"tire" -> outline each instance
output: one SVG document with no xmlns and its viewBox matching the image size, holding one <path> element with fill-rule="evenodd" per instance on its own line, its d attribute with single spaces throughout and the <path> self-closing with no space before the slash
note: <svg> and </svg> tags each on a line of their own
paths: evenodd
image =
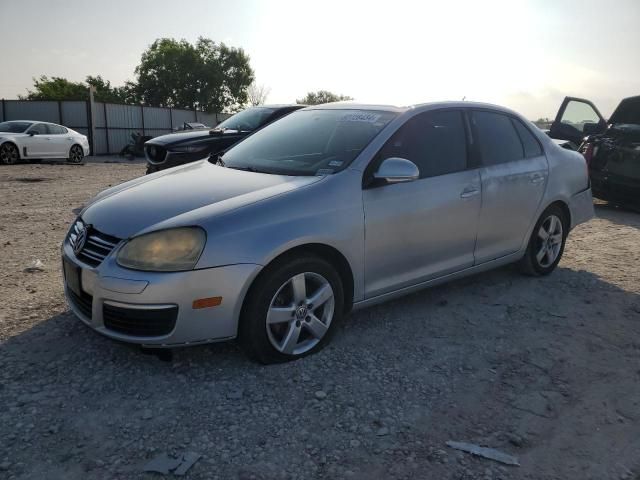
<svg viewBox="0 0 640 480">
<path fill-rule="evenodd" d="M 70 150 L 68 160 L 71 163 L 77 164 L 82 162 L 84 157 L 84 153 L 82 147 L 79 145 L 73 145 Z"/>
<path fill-rule="evenodd" d="M 20 160 L 20 154 L 18 149 L 16 145 L 12 143 L 6 142 L 0 146 L 0 164 L 11 165 L 18 163 Z"/>
<path fill-rule="evenodd" d="M 542 214 L 536 224 L 532 232 L 526 252 L 519 265 L 523 273 L 534 276 L 548 275 L 556 268 L 563 254 L 567 237 L 569 230 L 568 220 L 561 208 L 555 205 L 551 205 Z"/>
<path fill-rule="evenodd" d="M 316 256 L 288 257 L 266 268 L 255 281 L 247 295 L 242 311 L 238 335 L 240 344 L 249 357 L 263 364 L 280 363 L 297 359 L 317 352 L 327 344 L 340 321 L 344 311 L 344 298 L 343 283 L 340 276 L 331 264 Z"/>
</svg>

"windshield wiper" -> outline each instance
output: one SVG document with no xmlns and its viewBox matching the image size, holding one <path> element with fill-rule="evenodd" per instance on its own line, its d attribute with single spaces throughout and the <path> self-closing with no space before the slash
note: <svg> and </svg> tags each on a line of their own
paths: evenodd
<svg viewBox="0 0 640 480">
<path fill-rule="evenodd" d="M 255 167 L 249 166 L 237 167 L 239 166 L 228 166 L 227 168 L 250 172 L 255 173 L 272 174 L 272 172 L 264 171 L 265 170 L 256 169 Z"/>
</svg>

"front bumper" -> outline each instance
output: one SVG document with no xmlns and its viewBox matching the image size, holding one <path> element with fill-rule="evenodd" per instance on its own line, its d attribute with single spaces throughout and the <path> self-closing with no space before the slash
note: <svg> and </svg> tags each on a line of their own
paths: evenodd
<svg viewBox="0 0 640 480">
<path fill-rule="evenodd" d="M 108 257 L 96 268 L 92 268 L 76 258 L 66 240 L 61 251 L 64 259 L 80 269 L 81 287 L 82 292 L 80 297 L 71 290 L 66 277 L 64 283 L 65 295 L 70 308 L 85 324 L 100 333 L 117 340 L 149 346 L 162 347 L 182 346 L 226 340 L 236 337 L 241 306 L 249 286 L 261 267 L 253 264 L 239 264 L 191 271 L 163 273 L 127 270 L 117 265 L 113 256 Z M 209 308 L 193 309 L 193 300 L 214 297 L 222 297 L 221 305 Z M 118 325 L 135 326 L 127 330 L 135 334 L 123 333 Z M 162 329 L 154 328 L 162 323 Z M 129 319 L 125 318 L 127 314 L 132 314 Z"/>
<path fill-rule="evenodd" d="M 595 213 L 591 188 L 587 188 L 587 189 L 572 196 L 569 202 L 569 207 L 571 215 L 571 228 L 573 228 L 579 224 L 586 222 L 595 217 Z"/>
</svg>

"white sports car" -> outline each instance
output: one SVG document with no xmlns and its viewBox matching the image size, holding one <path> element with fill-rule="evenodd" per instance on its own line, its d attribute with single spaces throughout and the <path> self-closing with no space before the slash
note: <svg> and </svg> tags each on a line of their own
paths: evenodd
<svg viewBox="0 0 640 480">
<path fill-rule="evenodd" d="M 89 154 L 90 149 L 87 137 L 75 131 L 63 126 L 52 123 L 21 120 L 17 121 L 9 121 L 0 123 L 0 164 L 14 164 L 21 160 L 59 158 L 66 159 L 73 163 L 80 163 L 85 155 Z"/>
</svg>

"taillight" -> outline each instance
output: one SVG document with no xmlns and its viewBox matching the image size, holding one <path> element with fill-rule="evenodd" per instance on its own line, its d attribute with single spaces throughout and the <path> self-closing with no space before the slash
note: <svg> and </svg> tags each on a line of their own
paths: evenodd
<svg viewBox="0 0 640 480">
<path fill-rule="evenodd" d="M 583 145 L 582 152 L 581 152 L 583 155 L 588 166 L 590 163 L 593 157 L 594 153 L 594 145 L 593 143 L 585 142 Z"/>
</svg>

